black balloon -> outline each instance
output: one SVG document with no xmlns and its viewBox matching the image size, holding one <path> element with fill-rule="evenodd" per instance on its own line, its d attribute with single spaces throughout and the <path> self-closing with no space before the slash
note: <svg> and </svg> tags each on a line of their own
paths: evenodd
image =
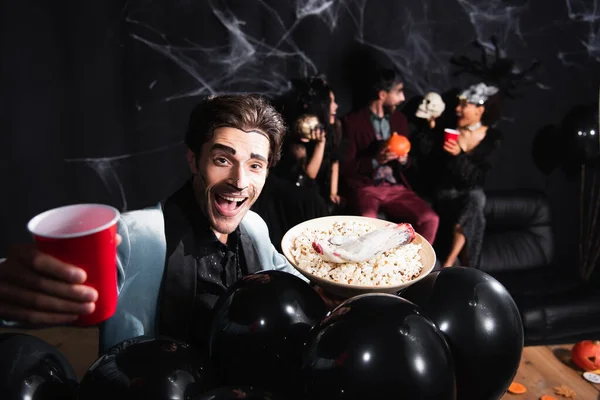
<svg viewBox="0 0 600 400">
<path fill-rule="evenodd" d="M 517 371 L 523 347 L 523 327 L 519 311 L 510 294 L 498 281 L 486 273 L 472 268 L 452 267 L 429 275 L 406 289 L 401 296 L 421 306 L 445 335 L 451 350 L 455 364 L 457 388 L 457 398 L 461 400 L 489 400 L 498 399 L 503 396 L 514 377 Z"/>
<path fill-rule="evenodd" d="M 248 385 L 273 390 L 277 392 L 289 390 L 294 391 L 301 359 L 302 346 L 310 329 L 324 317 L 326 310 L 324 302 L 310 285 L 294 275 L 279 271 L 265 271 L 244 277 L 229 288 L 216 305 L 210 338 L 210 353 L 211 359 L 227 385 Z"/>
<path fill-rule="evenodd" d="M 550 125 L 545 126 L 537 132 L 532 143 L 532 155 L 535 163 L 543 173 L 548 174 L 560 165 L 569 178 L 580 174 L 581 165 L 593 164 L 600 162 L 600 124 L 597 104 L 581 104 L 571 108 L 558 126 Z"/>
<path fill-rule="evenodd" d="M 574 164 L 574 166 L 578 166 L 582 164 L 587 164 L 597 160 L 600 153 L 600 140 L 598 108 L 598 104 L 592 104 L 588 105 L 579 105 L 572 108 L 566 115 L 561 124 L 561 148 L 563 149 L 565 162 Z"/>
<path fill-rule="evenodd" d="M 0 398 L 20 400 L 75 399 L 77 392 L 77 377 L 67 359 L 60 351 L 50 344 L 39 338 L 24 334 L 6 333 L 0 335 Z"/>
<path fill-rule="evenodd" d="M 340 305 L 312 330 L 306 348 L 302 372 L 305 383 L 304 393 L 307 399 L 399 399 L 442 400 L 455 398 L 455 381 L 451 354 L 442 334 L 417 306 L 397 296 L 381 294 L 368 294 L 351 298 Z"/>
<path fill-rule="evenodd" d="M 223 387 L 206 392 L 197 397 L 195 397 L 191 400 L 236 400 L 240 399 L 249 400 L 285 400 L 274 395 L 273 393 L 250 387 L 240 386 L 229 386 L 227 387 Z"/>
<path fill-rule="evenodd" d="M 80 384 L 80 400 L 120 400 L 185 399 L 198 395 L 204 391 L 215 387 L 211 370 L 207 367 L 209 359 L 190 345 L 165 338 L 154 339 L 141 337 L 125 341 L 111 348 L 94 363 L 86 373 Z"/>
</svg>

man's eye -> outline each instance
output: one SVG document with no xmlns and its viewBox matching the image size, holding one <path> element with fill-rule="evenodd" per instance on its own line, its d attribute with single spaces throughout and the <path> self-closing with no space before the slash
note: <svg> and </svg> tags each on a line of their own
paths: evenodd
<svg viewBox="0 0 600 400">
<path fill-rule="evenodd" d="M 224 165 L 228 162 L 226 158 L 220 157 L 218 157 L 214 159 L 215 164 L 220 165 Z"/>
<path fill-rule="evenodd" d="M 259 171 L 263 168 L 262 164 L 251 164 L 251 169 L 256 170 L 254 171 Z"/>
</svg>

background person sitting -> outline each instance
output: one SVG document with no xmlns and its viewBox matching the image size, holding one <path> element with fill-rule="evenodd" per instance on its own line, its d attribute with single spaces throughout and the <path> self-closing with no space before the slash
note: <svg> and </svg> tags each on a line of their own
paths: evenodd
<svg viewBox="0 0 600 400">
<path fill-rule="evenodd" d="M 409 164 L 408 154 L 401 157 L 389 151 L 385 142 L 395 132 L 407 136 L 409 135 L 406 117 L 396 108 L 405 100 L 403 80 L 395 70 L 378 70 L 371 79 L 370 102 L 367 106 L 346 116 L 343 120 L 343 128 L 346 145 L 342 169 L 342 175 L 345 187 L 345 194 L 354 210 L 360 215 L 374 218 L 378 218 L 380 212 L 385 213 L 387 218 L 393 221 L 411 223 L 417 232 L 430 242 L 434 242 L 439 221 L 438 217 L 431 207 L 412 190 L 404 175 L 404 170 Z"/>
<path fill-rule="evenodd" d="M 338 193 L 339 173 L 339 151 L 342 134 L 341 124 L 336 117 L 338 106 L 335 100 L 335 95 L 332 89 L 323 77 L 317 76 L 295 82 L 295 88 L 292 103 L 285 112 L 289 129 L 283 148 L 282 161 L 273 172 L 290 180 L 300 187 L 313 188 L 329 204 L 329 211 L 333 211 L 342 202 Z"/>
<path fill-rule="evenodd" d="M 459 258 L 461 265 L 478 267 L 485 225 L 484 209 L 485 203 L 484 185 L 486 177 L 493 165 L 495 156 L 502 142 L 502 133 L 492 126 L 500 118 L 501 106 L 501 93 L 497 87 L 479 83 L 461 92 L 459 96 L 459 102 L 455 110 L 457 123 L 451 126 L 459 134 L 445 138 L 444 129 L 451 127 L 435 124 L 433 129 L 428 128 L 417 134 L 418 139 L 413 147 L 414 157 L 418 160 L 417 169 L 420 182 L 427 182 L 433 199 L 434 207 L 440 216 L 442 226 L 438 235 L 438 248 L 442 248 L 442 267 L 454 266 Z M 450 243 L 446 243 L 450 237 Z"/>
</svg>

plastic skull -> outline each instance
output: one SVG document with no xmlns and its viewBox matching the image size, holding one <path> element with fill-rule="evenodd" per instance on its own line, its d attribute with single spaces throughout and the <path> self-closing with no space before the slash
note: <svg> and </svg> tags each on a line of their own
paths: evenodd
<svg viewBox="0 0 600 400">
<path fill-rule="evenodd" d="M 296 131 L 299 136 L 303 138 L 310 138 L 311 134 L 311 131 L 315 129 L 319 126 L 319 122 L 318 118 L 314 115 L 308 114 L 304 114 L 297 119 L 296 124 Z"/>
<path fill-rule="evenodd" d="M 439 94 L 434 92 L 430 92 L 426 94 L 418 108 L 416 115 L 419 118 L 426 119 L 437 118 L 442 114 L 445 109 L 445 104 Z"/>
</svg>

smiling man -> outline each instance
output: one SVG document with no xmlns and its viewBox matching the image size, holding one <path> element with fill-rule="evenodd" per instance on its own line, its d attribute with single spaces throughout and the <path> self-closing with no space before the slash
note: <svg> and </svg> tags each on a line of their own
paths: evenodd
<svg viewBox="0 0 600 400">
<path fill-rule="evenodd" d="M 136 293 L 137 310 L 112 321 L 115 330 L 122 330 L 127 325 L 145 327 L 128 329 L 136 335 L 157 333 L 193 343 L 205 342 L 214 305 L 220 295 L 241 276 L 268 269 L 278 269 L 300 276 L 270 242 L 266 225 L 258 215 L 249 210 L 260 194 L 270 167 L 278 161 L 285 129 L 281 115 L 261 97 L 253 95 L 227 95 L 214 97 L 201 102 L 191 114 L 185 140 L 188 147 L 187 157 L 192 176 L 186 184 L 164 202 L 162 208 L 166 254 L 163 274 L 159 274 L 161 293 Z M 93 312 L 98 293 L 85 285 L 85 272 L 75 266 L 68 265 L 38 251 L 33 247 L 21 247 L 0 267 L 0 318 L 37 325 L 53 325 L 73 322 L 79 315 Z M 127 285 L 126 280 L 136 273 L 151 274 L 146 265 L 124 265 L 123 257 L 119 257 L 119 288 Z M 143 232 L 134 224 L 129 227 L 127 243 L 141 242 L 141 236 L 154 233 Z M 140 244 L 132 252 L 153 252 L 152 246 Z M 125 338 L 115 334 L 112 345 Z"/>
<path fill-rule="evenodd" d="M 220 96 L 202 103 L 192 112 L 186 137 L 188 163 L 193 176 L 191 180 L 166 201 L 164 208 L 168 263 L 166 267 L 159 327 L 162 334 L 186 338 L 191 334 L 196 341 L 205 336 L 215 302 L 225 289 L 243 276 L 261 269 L 281 269 L 297 274 L 295 270 L 273 249 L 263 220 L 250 209 L 262 191 L 270 166 L 278 162 L 285 128 L 281 116 L 263 100 L 255 96 Z M 273 252 L 275 262 L 270 265 L 261 265 L 259 252 Z M 265 236 L 259 238 L 249 236 L 247 226 L 262 226 Z M 195 293 L 182 294 L 182 290 L 189 287 L 190 280 L 196 283 Z"/>
</svg>

